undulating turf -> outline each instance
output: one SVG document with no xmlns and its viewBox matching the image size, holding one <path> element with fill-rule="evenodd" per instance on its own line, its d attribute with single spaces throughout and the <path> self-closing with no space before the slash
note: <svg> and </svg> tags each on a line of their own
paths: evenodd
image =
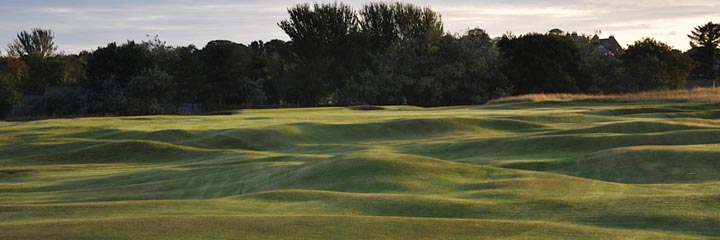
<svg viewBox="0 0 720 240">
<path fill-rule="evenodd" d="M 578 101 L 574 102 L 504 102 L 481 106 L 430 108 L 395 106 L 371 109 L 329 108 L 244 110 L 231 115 L 195 116 L 153 116 L 61 119 L 26 122 L 0 122 L 0 239 L 349 239 L 720 239 L 720 105 L 707 103 Z"/>
</svg>

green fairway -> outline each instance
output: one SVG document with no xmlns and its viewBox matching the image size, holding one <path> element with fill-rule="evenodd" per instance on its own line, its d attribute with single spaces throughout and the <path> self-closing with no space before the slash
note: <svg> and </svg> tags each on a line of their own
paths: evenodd
<svg viewBox="0 0 720 240">
<path fill-rule="evenodd" d="M 574 102 L 505 102 L 479 106 L 428 108 L 393 106 L 381 110 L 363 111 L 339 107 L 292 109 L 241 110 L 232 115 L 114 117 L 62 119 L 25 122 L 0 122 L 0 239 L 471 239 L 720 239 L 720 103 L 578 101 Z"/>
</svg>

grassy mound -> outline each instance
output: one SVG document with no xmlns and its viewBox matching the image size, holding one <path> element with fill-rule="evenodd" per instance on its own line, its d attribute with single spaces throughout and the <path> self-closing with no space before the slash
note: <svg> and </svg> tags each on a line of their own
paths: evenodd
<svg viewBox="0 0 720 240">
<path fill-rule="evenodd" d="M 445 161 L 424 157 L 386 153 L 380 154 L 362 154 L 319 161 L 303 165 L 281 180 L 274 181 L 282 184 L 272 188 L 277 189 L 298 188 L 327 190 L 349 192 L 442 192 L 454 187 L 460 182 L 475 180 L 484 181 L 511 177 L 515 175 L 511 172 L 501 169 Z"/>
<path fill-rule="evenodd" d="M 7 155 L 13 162 L 20 163 L 69 164 L 117 163 L 155 164 L 180 161 L 195 160 L 205 156 L 221 154 L 223 152 L 177 145 L 169 143 L 152 141 L 136 140 L 123 140 L 121 141 L 84 141 L 77 143 L 51 143 L 39 145 L 29 144 L 14 145 L 12 151 L 6 151 Z"/>
<path fill-rule="evenodd" d="M 717 143 L 720 138 L 720 130 L 691 130 L 687 131 L 661 132 L 644 134 L 596 134 L 554 135 L 550 134 L 526 136 L 521 138 L 499 138 L 495 137 L 476 139 L 464 139 L 460 141 L 442 141 L 402 146 L 400 150 L 406 153 L 423 155 L 443 159 L 449 159 L 461 161 L 480 162 L 484 159 L 511 159 L 515 156 L 532 156 L 557 158 L 578 157 L 588 153 L 622 147 L 653 145 L 667 145 L 671 146 L 705 144 Z"/>
<path fill-rule="evenodd" d="M 567 130 L 549 133 L 554 135 L 565 134 L 576 134 L 599 133 L 635 134 L 650 133 L 659 133 L 675 131 L 692 130 L 711 129 L 715 126 L 700 126 L 693 124 L 689 124 L 661 122 L 641 121 L 628 121 L 630 122 L 625 122 L 604 124 L 599 126 L 587 128 Z"/>
<path fill-rule="evenodd" d="M 720 151 L 720 145 L 691 145 L 687 146 L 649 146 L 618 148 L 594 153 L 572 160 L 557 162 L 523 163 L 508 166 L 518 168 L 557 172 L 587 178 L 626 183 L 672 183 L 695 182 L 709 182 L 720 181 L 720 162 L 718 158 Z"/>
</svg>

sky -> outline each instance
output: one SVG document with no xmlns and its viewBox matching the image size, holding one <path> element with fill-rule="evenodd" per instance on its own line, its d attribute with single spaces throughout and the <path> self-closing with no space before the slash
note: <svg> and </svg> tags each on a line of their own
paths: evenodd
<svg viewBox="0 0 720 240">
<path fill-rule="evenodd" d="M 0 0 L 0 49 L 5 53 L 5 46 L 15 38 L 17 32 L 34 28 L 52 29 L 55 33 L 57 46 L 66 53 L 76 53 L 82 50 L 92 50 L 112 42 L 124 42 L 128 40 L 144 40 L 151 36 L 158 35 L 160 39 L 174 46 L 192 44 L 201 47 L 211 40 L 223 39 L 247 44 L 256 40 L 289 39 L 276 24 L 287 17 L 287 8 L 303 2 L 279 0 L 131 0 L 115 1 L 93 0 Z M 694 27 L 711 21 L 720 22 L 720 0 L 575 0 L 445 0 L 406 0 L 402 2 L 430 7 L 441 15 L 447 32 L 462 33 L 468 29 L 478 27 L 484 29 L 492 36 L 499 36 L 510 31 L 516 35 L 532 32 L 546 32 L 553 28 L 591 34 L 600 30 L 603 38 L 613 34 L 623 47 L 643 37 L 652 37 L 681 50 L 690 49 L 687 35 Z M 346 0 L 342 2 L 357 8 L 370 1 Z"/>
</svg>

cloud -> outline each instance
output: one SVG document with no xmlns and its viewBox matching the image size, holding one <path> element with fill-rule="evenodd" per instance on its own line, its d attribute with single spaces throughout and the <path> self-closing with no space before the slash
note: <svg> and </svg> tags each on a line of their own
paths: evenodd
<svg viewBox="0 0 720 240">
<path fill-rule="evenodd" d="M 56 14 L 70 13 L 72 11 L 68 8 L 56 7 L 44 7 L 42 8 L 36 8 L 31 10 L 37 12 L 39 13 Z"/>
</svg>

